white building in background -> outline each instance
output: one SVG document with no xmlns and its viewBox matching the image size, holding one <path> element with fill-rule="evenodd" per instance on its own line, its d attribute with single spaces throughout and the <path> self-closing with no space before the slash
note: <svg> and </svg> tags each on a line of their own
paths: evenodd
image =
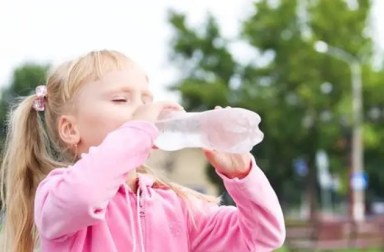
<svg viewBox="0 0 384 252">
<path fill-rule="evenodd" d="M 147 163 L 150 167 L 159 172 L 172 182 L 174 182 L 193 189 L 206 194 L 218 196 L 218 192 L 217 188 L 209 179 L 206 171 L 207 161 L 204 155 L 200 149 L 185 149 L 180 151 L 170 152 L 166 152 L 159 150 L 153 151 L 151 157 Z"/>
</svg>

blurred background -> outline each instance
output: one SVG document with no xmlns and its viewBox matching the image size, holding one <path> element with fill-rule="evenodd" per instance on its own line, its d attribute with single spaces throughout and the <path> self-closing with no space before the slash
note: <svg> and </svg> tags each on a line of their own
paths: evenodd
<svg viewBox="0 0 384 252">
<path fill-rule="evenodd" d="M 211 110 L 215 105 L 242 107 L 258 112 L 262 119 L 260 126 L 265 135 L 264 141 L 253 149 L 253 153 L 276 191 L 284 210 L 287 228 L 286 245 L 280 251 L 384 251 L 384 209 L 384 116 L 384 16 L 384 0 L 295 0 L 179 1 L 175 0 L 153 1 L 95 1 L 1 0 L 0 5 L 0 83 L 1 87 L 0 110 L 0 142 L 4 141 L 6 112 L 17 96 L 29 94 L 39 84 L 43 84 L 48 67 L 95 49 L 115 49 L 129 55 L 147 71 L 156 99 L 178 101 L 189 111 Z M 189 149 L 175 152 L 155 152 L 149 163 L 163 172 L 171 179 L 202 192 L 222 196 L 224 204 L 234 204 L 217 177 L 208 166 L 199 150 Z"/>
</svg>

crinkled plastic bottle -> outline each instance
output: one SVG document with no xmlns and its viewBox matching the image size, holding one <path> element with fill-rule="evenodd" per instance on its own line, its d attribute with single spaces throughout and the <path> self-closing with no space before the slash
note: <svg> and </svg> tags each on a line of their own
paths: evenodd
<svg viewBox="0 0 384 252">
<path fill-rule="evenodd" d="M 247 109 L 226 107 L 228 108 L 217 109 L 199 112 L 172 111 L 162 116 L 155 124 L 159 130 L 159 135 L 155 141 L 155 146 L 161 150 L 170 151 L 179 150 L 185 148 L 205 148 L 230 153 L 240 153 L 249 152 L 254 146 L 262 141 L 264 135 L 259 128 L 260 116 L 256 113 Z"/>
</svg>

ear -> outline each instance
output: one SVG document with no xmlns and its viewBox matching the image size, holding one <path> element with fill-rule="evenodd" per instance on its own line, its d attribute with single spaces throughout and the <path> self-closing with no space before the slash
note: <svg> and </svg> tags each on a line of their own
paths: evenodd
<svg viewBox="0 0 384 252">
<path fill-rule="evenodd" d="M 58 129 L 59 135 L 63 142 L 69 145 L 70 146 L 76 145 L 79 143 L 80 139 L 80 132 L 77 126 L 76 121 L 74 117 L 70 115 L 61 115 L 58 121 Z"/>
</svg>

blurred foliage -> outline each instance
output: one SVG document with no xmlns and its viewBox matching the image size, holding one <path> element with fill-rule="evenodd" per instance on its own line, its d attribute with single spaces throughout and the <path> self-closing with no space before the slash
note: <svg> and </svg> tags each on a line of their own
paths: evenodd
<svg viewBox="0 0 384 252">
<path fill-rule="evenodd" d="M 384 139 L 384 100 L 382 95 L 384 91 L 384 75 L 383 66 L 373 66 L 373 42 L 368 35 L 371 0 L 356 0 L 357 6 L 351 6 L 348 1 L 338 0 L 311 1 L 307 0 L 284 0 L 276 1 L 260 0 L 254 2 L 250 15 L 243 19 L 238 36 L 230 39 L 223 36 L 218 23 L 213 15 L 208 15 L 202 26 L 192 27 L 184 14 L 173 11 L 169 11 L 169 22 L 173 29 L 173 37 L 171 44 L 170 60 L 180 69 L 181 76 L 173 86 L 181 95 L 183 105 L 189 111 L 212 109 L 215 105 L 228 106 L 237 106 L 250 109 L 260 114 L 262 118 L 261 127 L 265 134 L 265 140 L 253 150 L 258 163 L 263 169 L 283 202 L 299 202 L 302 189 L 307 191 L 312 199 L 316 192 L 315 154 L 321 148 L 329 154 L 330 171 L 342 178 L 342 195 L 346 196 L 350 155 L 350 140 L 352 124 L 351 73 L 348 64 L 328 55 L 319 53 L 314 50 L 314 42 L 321 40 L 341 49 L 358 58 L 362 66 L 363 74 L 365 167 L 369 175 L 368 199 L 384 197 L 384 146 L 380 144 Z M 303 159 L 309 167 L 308 175 L 303 178 L 296 174 L 293 165 L 296 159 Z M 237 57 L 243 50 L 247 50 L 247 57 Z M 218 184 L 220 181 L 214 174 L 210 174 Z M 314 208 L 316 202 L 311 202 Z"/>
</svg>

